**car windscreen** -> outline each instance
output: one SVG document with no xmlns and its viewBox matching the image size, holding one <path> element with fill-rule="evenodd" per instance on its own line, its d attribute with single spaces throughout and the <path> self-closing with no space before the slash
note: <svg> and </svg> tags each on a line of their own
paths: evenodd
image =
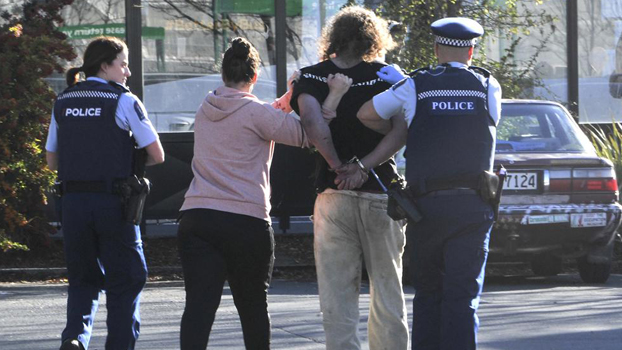
<svg viewBox="0 0 622 350">
<path fill-rule="evenodd" d="M 496 153 L 543 153 L 566 152 L 584 152 L 589 143 L 577 125 L 563 109 L 556 105 L 536 104 L 503 104 L 502 113 L 497 131 Z"/>
</svg>

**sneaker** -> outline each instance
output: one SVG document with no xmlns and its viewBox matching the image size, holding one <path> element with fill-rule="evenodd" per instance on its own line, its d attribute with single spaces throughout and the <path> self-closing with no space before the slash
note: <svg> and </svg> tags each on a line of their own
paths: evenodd
<svg viewBox="0 0 622 350">
<path fill-rule="evenodd" d="M 84 350 L 83 346 L 82 345 L 78 340 L 74 339 L 70 339 L 63 342 L 59 350 Z"/>
</svg>

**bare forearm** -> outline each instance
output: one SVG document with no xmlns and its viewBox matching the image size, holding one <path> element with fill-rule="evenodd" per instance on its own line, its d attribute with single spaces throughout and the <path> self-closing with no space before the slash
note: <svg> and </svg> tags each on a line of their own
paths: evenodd
<svg viewBox="0 0 622 350">
<path fill-rule="evenodd" d="M 357 117 L 362 124 L 368 128 L 385 135 L 391 130 L 391 122 L 388 120 L 382 119 L 377 113 L 373 105 L 373 100 L 370 99 L 361 107 L 357 113 Z"/>
<path fill-rule="evenodd" d="M 164 151 L 161 144 L 159 140 L 157 140 L 145 147 L 148 157 L 147 155 L 146 165 L 149 166 L 159 164 L 164 162 L 165 156 Z"/>
<path fill-rule="evenodd" d="M 328 111 L 335 112 L 341 99 L 343 95 L 338 93 L 330 92 L 327 97 L 324 101 L 322 105 L 322 109 L 324 112 L 324 110 Z"/>
<path fill-rule="evenodd" d="M 327 84 L 329 88 L 329 93 L 322 104 L 322 114 L 327 123 L 330 123 L 336 116 L 336 111 L 342 98 L 348 91 L 352 83 L 352 79 L 340 73 L 335 74 L 329 74 L 327 78 Z"/>
<path fill-rule="evenodd" d="M 48 166 L 49 169 L 54 171 L 58 169 L 58 154 L 55 152 L 46 151 L 46 159 Z"/>
<path fill-rule="evenodd" d="M 279 109 L 286 113 L 290 113 L 292 110 L 291 105 L 290 107 L 290 102 L 292 94 L 292 90 L 290 89 L 283 95 L 279 98 L 278 98 L 271 104 L 275 109 Z"/>
<path fill-rule="evenodd" d="M 301 123 L 310 141 L 325 159 L 330 167 L 334 169 L 340 166 L 341 162 L 334 147 L 330 131 L 328 124 L 324 122 L 319 102 L 313 97 L 303 93 L 298 99 L 300 110 Z"/>
<path fill-rule="evenodd" d="M 361 161 L 366 168 L 367 169 L 372 169 L 385 162 L 398 152 L 406 143 L 407 133 L 407 124 L 402 114 L 394 116 L 390 119 L 391 129 L 383 138 L 373 151 L 366 155 Z"/>
<path fill-rule="evenodd" d="M 398 115 L 393 117 L 390 121 L 392 125 L 391 129 L 373 150 L 363 158 L 359 160 L 359 164 L 348 164 L 343 168 L 338 171 L 338 175 L 335 182 L 339 189 L 343 189 L 350 190 L 358 188 L 364 184 L 368 179 L 368 171 L 387 161 L 389 159 L 406 144 L 407 128 L 406 121 L 402 115 Z"/>
<path fill-rule="evenodd" d="M 303 122 L 303 127 L 310 141 L 328 163 L 330 168 L 338 168 L 342 163 L 335 150 L 328 124 L 323 121 L 319 122 L 316 121 L 312 123 Z"/>
</svg>

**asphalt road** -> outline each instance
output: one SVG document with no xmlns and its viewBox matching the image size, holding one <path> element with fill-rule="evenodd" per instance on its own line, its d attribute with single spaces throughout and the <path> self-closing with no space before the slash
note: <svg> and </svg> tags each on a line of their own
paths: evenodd
<svg viewBox="0 0 622 350">
<path fill-rule="evenodd" d="M 524 277 L 495 277 L 487 280 L 479 314 L 481 323 L 479 338 L 479 350 L 579 350 L 622 350 L 622 275 L 613 275 L 606 285 L 584 285 L 576 274 L 548 278 Z M 66 284 L 0 284 L 0 350 L 20 350 L 57 349 L 60 343 L 60 333 L 64 325 Z M 316 283 L 273 281 L 270 293 L 270 307 L 273 324 L 273 349 L 325 349 Z M 163 350 L 179 349 L 178 340 L 179 325 L 184 303 L 183 286 L 181 282 L 148 283 L 142 301 L 142 317 L 141 334 L 136 349 Z M 226 290 L 211 337 L 209 349 L 244 349 L 239 322 L 229 291 Z M 103 296 L 90 349 L 104 349 L 106 310 Z M 364 287 L 361 299 L 361 332 L 364 342 L 369 298 L 368 289 Z M 411 310 L 412 288 L 406 288 L 409 310 Z M 409 323 L 413 313 L 409 311 Z"/>
</svg>

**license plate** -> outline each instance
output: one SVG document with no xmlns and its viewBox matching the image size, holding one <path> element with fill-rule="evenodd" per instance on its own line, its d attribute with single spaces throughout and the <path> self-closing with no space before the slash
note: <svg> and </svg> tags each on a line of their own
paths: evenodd
<svg viewBox="0 0 622 350">
<path fill-rule="evenodd" d="M 538 184 L 538 172 L 508 172 L 505 179 L 503 189 L 506 190 L 537 190 Z"/>
<path fill-rule="evenodd" d="M 606 213 L 586 213 L 582 214 L 571 214 L 571 227 L 601 227 L 606 226 L 606 217 L 607 219 Z"/>
</svg>

